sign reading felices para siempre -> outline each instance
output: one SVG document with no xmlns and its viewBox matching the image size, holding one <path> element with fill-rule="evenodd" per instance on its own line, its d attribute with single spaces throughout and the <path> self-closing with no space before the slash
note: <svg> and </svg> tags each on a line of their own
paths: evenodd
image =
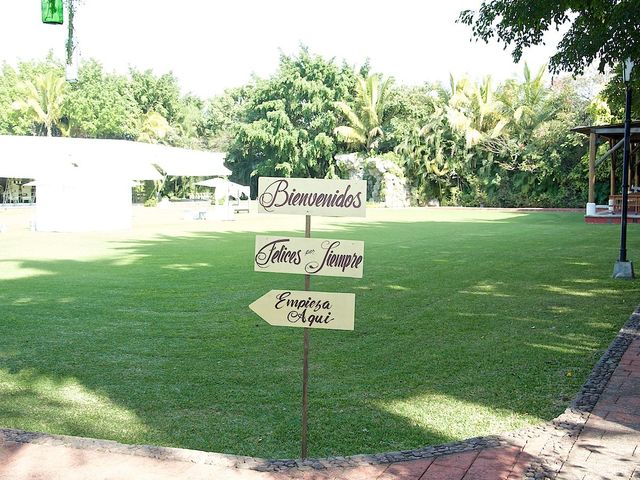
<svg viewBox="0 0 640 480">
<path fill-rule="evenodd" d="M 363 274 L 364 248 L 364 242 L 360 241 L 335 240 L 311 238 L 256 236 L 254 266 L 255 271 L 317 275 L 341 277 L 362 278 Z"/>
<path fill-rule="evenodd" d="M 364 217 L 366 213 L 366 180 L 336 180 L 297 178 L 260 177 L 258 181 L 258 213 L 294 214 L 332 216 L 349 216 Z"/>
</svg>

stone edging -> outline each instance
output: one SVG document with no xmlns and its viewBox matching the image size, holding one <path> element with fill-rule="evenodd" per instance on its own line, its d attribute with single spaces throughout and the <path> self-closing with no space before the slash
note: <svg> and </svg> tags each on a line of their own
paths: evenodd
<svg viewBox="0 0 640 480">
<path fill-rule="evenodd" d="M 512 445 L 514 441 L 546 435 L 550 437 L 543 448 L 539 459 L 534 462 L 526 473 L 527 477 L 554 479 L 572 447 L 624 353 L 635 337 L 640 334 L 640 307 L 635 310 L 596 365 L 569 408 L 554 420 L 538 426 L 530 427 L 506 434 L 471 438 L 466 440 L 412 450 L 407 450 L 377 454 L 367 454 L 304 460 L 273 460 L 176 448 L 144 445 L 126 445 L 114 441 L 50 434 L 27 432 L 15 429 L 0 429 L 0 441 L 11 443 L 26 443 L 53 446 L 64 446 L 72 448 L 119 454 L 133 455 L 172 461 L 179 461 L 233 468 L 267 471 L 277 471 L 292 468 L 304 468 L 323 469 L 335 467 L 347 468 L 366 465 L 385 464 L 440 456 L 449 454 Z"/>
</svg>

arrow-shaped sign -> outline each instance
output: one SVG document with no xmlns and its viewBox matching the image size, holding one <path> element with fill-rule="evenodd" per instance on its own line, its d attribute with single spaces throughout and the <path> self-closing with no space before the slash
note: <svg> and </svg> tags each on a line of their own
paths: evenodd
<svg viewBox="0 0 640 480">
<path fill-rule="evenodd" d="M 312 291 L 272 290 L 249 305 L 252 310 L 271 325 L 278 326 L 304 327 L 322 329 L 353 330 L 355 313 L 355 294 L 349 293 L 318 292 Z"/>
</svg>

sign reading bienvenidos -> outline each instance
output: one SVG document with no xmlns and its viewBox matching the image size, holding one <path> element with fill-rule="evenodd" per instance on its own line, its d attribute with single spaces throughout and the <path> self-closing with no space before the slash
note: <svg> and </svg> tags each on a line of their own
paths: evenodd
<svg viewBox="0 0 640 480">
<path fill-rule="evenodd" d="M 353 330 L 355 313 L 355 294 L 348 293 L 319 292 L 313 291 L 272 290 L 250 304 L 250 308 L 263 319 L 273 326 L 285 326 L 340 330 Z"/>
<path fill-rule="evenodd" d="M 366 213 L 366 189 L 367 185 L 365 180 L 337 180 L 298 178 L 259 177 L 258 183 L 258 213 L 294 214 L 332 216 L 359 216 L 364 217 Z"/>
<path fill-rule="evenodd" d="M 364 242 L 360 241 L 330 240 L 326 239 L 286 237 L 256 236 L 254 266 L 254 271 L 331 276 L 340 277 L 363 278 Z"/>
</svg>

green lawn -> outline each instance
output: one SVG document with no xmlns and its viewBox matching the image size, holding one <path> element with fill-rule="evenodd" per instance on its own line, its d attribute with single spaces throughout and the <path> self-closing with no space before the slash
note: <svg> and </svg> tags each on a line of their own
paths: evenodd
<svg viewBox="0 0 640 480">
<path fill-rule="evenodd" d="M 639 283 L 609 279 L 618 253 L 619 226 L 586 225 L 579 213 L 529 213 L 413 209 L 404 211 L 369 210 L 367 220 L 313 218 L 313 237 L 365 240 L 364 279 L 312 278 L 312 290 L 356 292 L 356 331 L 312 331 L 310 358 L 310 457 L 407 449 L 509 430 L 549 420 L 563 411 L 639 300 Z M 251 312 L 247 305 L 271 289 L 303 289 L 302 276 L 252 272 L 254 234 L 267 232 L 302 236 L 305 220 L 300 216 L 239 216 L 237 223 L 152 221 L 124 234 L 52 234 L 31 232 L 17 226 L 0 235 L 0 427 L 104 438 L 127 443 L 146 443 L 266 457 L 299 457 L 302 330 L 271 327 Z M 629 257 L 638 259 L 638 227 L 629 225 Z M 0 210 L 0 223 L 11 214 Z M 160 215 L 157 210 L 138 213 Z"/>
</svg>

